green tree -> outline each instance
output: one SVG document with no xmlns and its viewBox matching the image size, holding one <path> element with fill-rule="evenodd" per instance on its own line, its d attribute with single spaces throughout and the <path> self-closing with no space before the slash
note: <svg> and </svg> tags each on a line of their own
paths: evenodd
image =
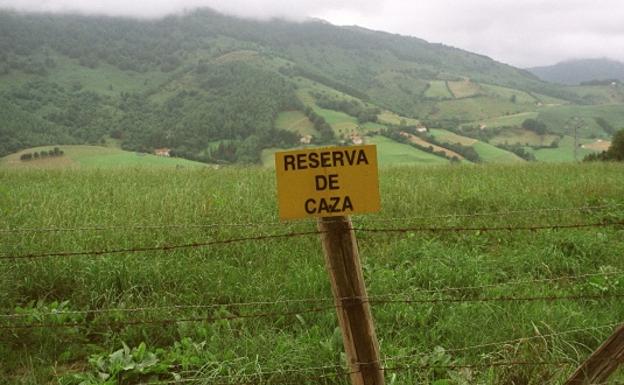
<svg viewBox="0 0 624 385">
<path fill-rule="evenodd" d="M 606 155 L 609 160 L 624 161 L 624 129 L 621 129 L 613 135 L 612 143 L 608 150 L 607 149 Z"/>
</svg>

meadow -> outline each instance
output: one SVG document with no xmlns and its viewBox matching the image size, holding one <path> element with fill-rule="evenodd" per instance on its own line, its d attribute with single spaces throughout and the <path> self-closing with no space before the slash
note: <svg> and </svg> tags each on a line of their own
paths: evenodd
<svg viewBox="0 0 624 385">
<path fill-rule="evenodd" d="M 63 146 L 45 146 L 32 148 L 15 153 L 0 159 L 0 169 L 20 170 L 33 169 L 54 169 L 101 168 L 154 167 L 158 168 L 169 167 L 206 167 L 206 164 L 175 157 L 166 157 L 150 154 L 127 151 L 114 147 L 109 147 L 82 145 L 67 145 Z M 19 160 L 22 154 L 53 150 L 54 147 L 58 147 L 64 152 L 64 156 L 43 158 L 26 161 Z"/>
<path fill-rule="evenodd" d="M 36 170 L 0 171 L 0 384 L 263 384 L 347 384 L 344 355 L 319 238 L 313 220 L 278 222 L 274 174 L 270 169 L 233 167 L 216 170 L 208 168 Z M 624 292 L 624 227 L 600 224 L 624 222 L 624 166 L 616 164 L 555 164 L 477 165 L 455 164 L 380 169 L 381 213 L 353 217 L 370 298 L 385 299 L 371 302 L 388 384 L 558 384 L 603 341 L 624 317 L 621 296 Z M 594 227 L 552 229 L 552 225 L 599 224 Z M 519 228 L 546 226 L 529 232 Z"/>
</svg>

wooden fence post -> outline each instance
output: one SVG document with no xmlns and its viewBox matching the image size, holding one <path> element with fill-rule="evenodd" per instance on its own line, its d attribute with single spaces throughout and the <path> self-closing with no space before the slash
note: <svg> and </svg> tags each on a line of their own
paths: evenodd
<svg viewBox="0 0 624 385">
<path fill-rule="evenodd" d="M 590 356 L 572 375 L 566 382 L 565 385 L 586 385 L 605 382 L 608 378 L 618 367 L 624 360 L 624 325 L 620 325 L 616 330 L 597 350 L 593 352 Z"/>
<path fill-rule="evenodd" d="M 318 223 L 318 228 L 321 233 L 321 238 L 325 255 L 326 266 L 329 274 L 338 318 L 341 329 L 350 372 L 350 376 L 352 385 L 384 385 L 384 376 L 381 366 L 379 348 L 373 322 L 356 241 L 350 218 L 344 216 L 319 218 Z"/>
</svg>

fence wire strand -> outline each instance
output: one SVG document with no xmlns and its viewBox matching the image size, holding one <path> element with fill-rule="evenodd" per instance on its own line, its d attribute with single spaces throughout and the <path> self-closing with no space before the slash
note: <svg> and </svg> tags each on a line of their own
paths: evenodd
<svg viewBox="0 0 624 385">
<path fill-rule="evenodd" d="M 131 313 L 173 310 L 171 311 L 190 310 L 205 310 L 219 308 L 245 307 L 279 305 L 321 303 L 334 302 L 334 298 L 324 297 L 295 299 L 259 300 L 243 302 L 226 302 L 206 304 L 181 304 L 157 306 L 129 307 L 118 307 L 78 310 L 63 310 L 44 312 L 38 312 L 37 316 L 49 316 L 116 313 Z M 532 284 L 537 284 L 564 281 L 576 281 L 597 276 L 602 277 L 614 276 L 624 274 L 619 271 L 611 271 L 607 272 L 598 272 L 576 275 L 568 275 L 558 277 L 504 282 L 492 284 L 473 286 L 453 287 L 449 287 L 434 289 L 418 289 L 413 292 L 416 294 L 430 294 L 461 291 L 469 291 L 483 289 L 489 289 Z M 374 301 L 382 301 L 388 298 L 398 298 L 408 295 L 404 293 L 402 294 L 382 294 L 368 297 Z M 33 315 L 24 313 L 10 313 L 10 310 L 4 310 L 4 314 L 0 314 L 0 318 L 27 318 Z"/>
<path fill-rule="evenodd" d="M 408 304 L 431 304 L 485 302 L 529 302 L 544 301 L 548 302 L 563 301 L 600 300 L 618 298 L 624 298 L 624 294 L 618 293 L 599 294 L 560 295 L 525 297 L 509 297 L 505 296 L 493 297 L 458 298 L 422 299 L 407 299 L 393 300 L 361 297 L 343 298 L 342 304 L 278 312 L 268 312 L 241 314 L 237 315 L 193 317 L 181 318 L 157 319 L 140 319 L 94 322 L 61 322 L 57 323 L 45 322 L 40 322 L 29 324 L 8 324 L 0 325 L 0 329 L 22 329 L 69 328 L 87 326 L 102 326 L 119 327 L 137 325 L 155 325 L 172 324 L 180 322 L 213 322 L 223 320 L 232 320 L 258 318 L 266 318 L 284 316 L 290 316 L 308 313 L 316 313 L 353 306 L 353 300 L 357 300 L 361 303 L 367 302 L 373 305 Z"/>
<path fill-rule="evenodd" d="M 127 253 L 136 253 L 152 251 L 169 251 L 181 249 L 200 248 L 212 246 L 246 242 L 263 241 L 323 234 L 326 231 L 312 231 L 294 232 L 278 234 L 272 234 L 226 239 L 184 244 L 143 247 L 138 247 L 118 249 L 100 250 L 36 253 L 17 255 L 0 255 L 0 260 L 37 259 L 55 257 L 96 256 Z M 558 224 L 523 226 L 465 227 L 416 227 L 394 228 L 370 228 L 356 227 L 347 231 L 377 233 L 403 233 L 426 232 L 433 233 L 460 232 L 521 231 L 533 231 L 590 228 L 624 226 L 624 221 L 615 221 L 611 222 Z"/>
<path fill-rule="evenodd" d="M 31 233 L 64 232 L 106 231 L 115 230 L 144 230 L 161 229 L 184 228 L 195 228 L 242 227 L 242 228 L 282 226 L 292 224 L 292 222 L 271 221 L 227 223 L 192 223 L 156 224 L 137 224 L 127 225 L 119 224 L 115 225 L 101 224 L 88 224 L 78 227 L 56 227 L 34 228 L 12 228 L 0 229 L 0 234 L 5 233 Z M 505 217 L 513 215 L 526 214 L 583 211 L 598 211 L 618 208 L 624 206 L 624 203 L 614 203 L 616 204 L 604 205 L 571 207 L 553 208 L 540 208 L 491 212 L 459 214 L 455 213 L 447 214 L 419 216 L 409 216 L 378 218 L 370 217 L 363 219 L 353 219 L 353 223 L 362 222 L 399 222 L 434 219 L 470 218 L 489 217 Z"/>
</svg>

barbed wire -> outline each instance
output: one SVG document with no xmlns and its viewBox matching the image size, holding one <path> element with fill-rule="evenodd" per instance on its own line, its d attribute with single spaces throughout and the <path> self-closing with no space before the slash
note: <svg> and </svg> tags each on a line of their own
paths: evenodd
<svg viewBox="0 0 624 385">
<path fill-rule="evenodd" d="M 599 227 L 624 226 L 624 221 L 614 221 L 612 222 L 582 223 L 564 224 L 533 225 L 523 226 L 496 226 L 490 227 L 486 226 L 474 227 L 414 227 L 392 228 L 353 228 L 352 230 L 359 232 L 384 233 L 392 233 L 429 232 L 433 233 L 454 232 L 470 232 L 513 231 L 533 231 L 548 230 L 575 229 Z"/>
<path fill-rule="evenodd" d="M 289 238 L 321 234 L 325 232 L 319 231 L 307 231 L 305 232 L 295 232 L 279 234 L 274 234 L 218 240 L 203 242 L 173 245 L 169 245 L 146 247 L 137 247 L 120 249 L 98 250 L 80 251 L 58 252 L 18 255 L 4 255 L 0 256 L 0 260 L 29 259 L 33 259 L 53 257 L 95 256 L 101 255 L 127 253 L 135 253 L 153 251 L 170 251 L 180 249 L 199 248 L 211 246 L 245 242 L 269 240 L 284 238 Z"/>
<path fill-rule="evenodd" d="M 547 302 L 558 301 L 568 301 L 587 300 L 611 298 L 624 298 L 624 293 L 604 293 L 602 294 L 586 294 L 564 295 L 536 296 L 517 297 L 509 296 L 487 297 L 461 298 L 440 298 L 418 299 L 384 299 L 372 297 L 367 298 L 366 301 L 372 304 L 424 304 L 447 303 L 491 302 L 530 302 L 543 301 Z"/>
<path fill-rule="evenodd" d="M 168 251 L 180 249 L 197 248 L 235 243 L 259 241 L 323 234 L 327 231 L 313 231 L 293 232 L 287 233 L 262 235 L 227 239 L 176 245 L 169 245 L 146 247 L 137 247 L 121 249 L 77 251 L 16 255 L 0 255 L 0 260 L 35 259 L 53 257 L 96 256 L 100 255 L 154 251 Z M 532 231 L 587 228 L 600 227 L 623 226 L 624 221 L 616 221 L 612 222 L 558 224 L 523 226 L 463 227 L 416 227 L 394 228 L 365 228 L 359 227 L 347 229 L 347 231 L 378 233 L 403 233 L 426 232 L 434 233 L 455 232 L 468 232 L 477 231 L 481 232 L 500 231 Z"/>
<path fill-rule="evenodd" d="M 557 208 L 541 208 L 518 210 L 499 211 L 479 213 L 455 214 L 446 214 L 423 216 L 408 216 L 381 218 L 369 218 L 353 219 L 353 222 L 359 221 L 382 222 L 412 221 L 415 220 L 440 219 L 468 218 L 502 216 L 502 217 L 520 214 L 549 213 L 556 212 L 590 211 L 595 210 L 601 210 L 612 209 L 624 206 L 624 204 L 617 203 L 610 205 L 588 206 Z"/>
<path fill-rule="evenodd" d="M 217 376 L 195 377 L 182 378 L 175 380 L 162 380 L 145 383 L 140 383 L 137 385 L 150 385 L 184 383 L 199 381 L 211 381 L 211 384 L 217 385 L 224 384 L 246 385 L 257 384 L 258 378 L 287 374 L 298 374 L 319 371 L 324 372 L 330 370 L 335 370 L 331 374 L 345 377 L 351 374 L 358 373 L 359 371 L 350 372 L 346 371 L 342 366 L 336 365 L 323 366 L 302 368 L 288 368 L 276 370 L 249 373 L 245 373 L 240 376 L 244 378 L 246 382 L 241 382 L 240 379 L 236 382 L 231 381 L 237 377 L 229 376 Z M 299 376 L 295 379 L 290 380 L 286 379 L 274 381 L 276 379 L 272 379 L 272 384 L 289 384 L 293 381 L 299 381 L 303 379 L 312 380 L 325 379 L 329 378 L 327 374 L 322 375 L 309 376 Z M 226 382 L 214 383 L 215 379 L 217 381 L 228 381 Z M 256 378 L 253 382 L 248 378 Z"/>
<path fill-rule="evenodd" d="M 599 294 L 556 295 L 546 296 L 518 297 L 501 296 L 495 297 L 455 298 L 411 299 L 390 300 L 371 297 L 354 297 L 341 299 L 341 304 L 335 304 L 330 306 L 316 307 L 291 311 L 254 313 L 220 316 L 211 316 L 164 319 L 143 319 L 121 320 L 97 322 L 91 322 L 90 325 L 120 327 L 124 326 L 157 324 L 158 325 L 182 322 L 213 322 L 221 320 L 232 320 L 254 318 L 263 318 L 281 316 L 288 316 L 307 313 L 316 313 L 334 309 L 345 308 L 351 306 L 358 301 L 375 305 L 404 304 L 429 304 L 452 303 L 491 302 L 507 302 L 566 301 L 595 300 L 613 298 L 624 298 L 624 294 L 616 293 L 605 293 Z M 31 323 L 33 324 L 0 325 L 0 329 L 27 329 L 50 328 L 69 328 L 83 326 L 88 326 L 86 322 L 61 322 L 57 323 L 43 322 Z"/>
<path fill-rule="evenodd" d="M 380 367 L 383 372 L 390 372 L 405 371 L 415 369 L 474 369 L 490 367 L 529 366 L 572 366 L 576 364 L 568 360 L 543 360 L 539 361 L 519 360 L 472 363 L 450 363 L 446 364 L 428 363 L 419 363 Z M 334 376 L 348 376 L 352 374 L 361 373 L 362 369 L 347 371 L 342 367 L 337 365 L 318 367 L 276 370 L 265 372 L 257 372 L 243 375 L 243 377 L 268 377 L 275 374 L 296 373 L 305 373 L 313 371 L 336 370 L 332 373 L 319 376 L 299 378 L 293 379 L 299 381 L 303 379 L 324 379 Z M 597 330 L 619 326 L 618 322 L 601 326 L 573 329 L 561 332 L 526 337 L 505 341 L 476 345 L 455 349 L 445 349 L 445 352 L 457 352 L 471 350 L 484 347 L 522 342 L 534 339 L 541 339 L 592 330 Z M 145 383 L 142 385 L 159 385 L 203 381 L 207 381 L 222 380 L 230 380 L 226 384 L 234 384 L 239 385 L 254 384 L 258 382 L 244 382 L 236 381 L 237 377 L 229 376 L 209 376 L 205 377 L 195 377 L 173 380 L 162 380 Z M 380 361 L 386 362 L 405 359 L 422 358 L 422 355 L 386 357 Z M 379 361 L 364 363 L 355 363 L 359 367 L 368 366 L 382 363 Z M 601 383 L 591 383 L 595 385 L 619 384 L 612 381 Z M 280 380 L 271 379 L 271 383 L 283 384 L 292 381 L 284 382 Z"/>
<path fill-rule="evenodd" d="M 244 302 L 222 303 L 205 304 L 199 305 L 171 305 L 144 307 L 118 308 L 109 308 L 81 310 L 53 311 L 41 313 L 37 313 L 38 316 L 70 315 L 114 313 L 130 313 L 156 311 L 173 310 L 200 310 L 229 307 L 246 307 L 272 305 L 300 303 L 310 303 L 333 302 L 334 298 L 307 298 L 305 299 L 289 299 L 270 301 L 256 301 Z M 31 317 L 31 314 L 26 314 L 18 313 L 16 314 L 0 314 L 0 318 L 24 318 Z"/>
<path fill-rule="evenodd" d="M 429 363 L 419 363 L 399 365 L 391 367 L 381 367 L 380 370 L 384 372 L 392 372 L 407 371 L 417 369 L 421 370 L 432 369 L 445 369 L 449 370 L 462 369 L 474 369 L 500 367 L 525 366 L 553 366 L 562 367 L 575 365 L 574 363 L 562 360 L 540 361 L 514 360 L 512 361 L 500 361 L 494 362 L 468 363 L 464 364 L 458 363 L 441 364 Z M 257 379 L 252 382 L 246 380 L 242 382 L 233 376 L 221 377 L 208 376 L 206 377 L 195 377 L 179 379 L 152 381 L 138 384 L 141 385 L 165 385 L 181 383 L 204 382 L 209 381 L 213 385 L 247 385 L 258 384 L 258 380 L 264 379 Z M 271 378 L 271 384 L 291 384 L 295 380 L 299 384 L 301 380 L 326 380 L 335 376 L 346 377 L 353 374 L 362 373 L 361 369 L 357 370 L 353 370 L 313 376 L 300 377 L 293 379 L 284 379 L 280 380 Z M 271 377 L 266 373 L 260 372 L 244 376 L 248 377 Z M 228 382 L 214 383 L 213 380 L 229 380 Z M 290 373 L 305 372 L 305 370 L 292 370 Z"/>
<path fill-rule="evenodd" d="M 129 225 L 119 224 L 114 225 L 96 224 L 89 224 L 78 227 L 58 227 L 36 228 L 18 228 L 0 229 L 0 233 L 20 233 L 29 232 L 33 233 L 42 232 L 69 232 L 123 230 L 133 229 L 138 230 L 164 229 L 177 228 L 207 228 L 230 227 L 241 227 L 245 228 L 254 227 L 291 225 L 296 222 L 272 221 L 259 222 L 221 223 L 186 223 L 160 224 L 133 224 Z M 617 203 L 606 205 L 553 208 L 540 208 L 479 213 L 457 214 L 457 213 L 434 215 L 420 216 L 409 216 L 376 218 L 372 217 L 362 218 L 354 218 L 352 222 L 386 222 L 409 221 L 432 219 L 467 218 L 517 215 L 524 214 L 583 211 L 591 211 L 611 209 L 624 206 L 624 204 Z"/>
<path fill-rule="evenodd" d="M 457 348 L 444 349 L 444 352 L 449 353 L 454 353 L 485 348 L 489 347 L 505 345 L 513 345 L 537 339 L 543 339 L 564 336 L 564 335 L 573 334 L 590 331 L 595 331 L 605 329 L 612 329 L 621 325 L 621 323 L 612 323 L 603 325 L 581 328 L 577 328 L 559 332 L 544 334 L 539 334 L 531 336 L 517 338 L 508 340 L 491 342 Z M 415 354 L 386 357 L 384 361 L 398 361 L 406 359 L 412 359 L 422 357 L 424 353 Z"/>
<path fill-rule="evenodd" d="M 272 312 L 254 313 L 233 315 L 196 317 L 161 319 L 143 319 L 121 320 L 98 322 L 68 322 L 50 323 L 38 322 L 30 324 L 4 325 L 0 325 L 0 329 L 45 329 L 68 328 L 87 326 L 97 326 L 120 327 L 136 325 L 160 325 L 173 324 L 183 322 L 210 322 L 238 320 L 256 318 L 266 318 L 297 315 L 311 313 L 318 313 L 330 310 L 334 310 L 337 306 L 332 306 L 309 308 L 292 311 Z"/>
<path fill-rule="evenodd" d="M 259 300 L 244 302 L 226 302 L 206 304 L 180 304 L 156 306 L 130 307 L 118 307 L 94 309 L 76 310 L 53 310 L 46 312 L 37 312 L 37 316 L 49 316 L 115 313 L 129 313 L 172 310 L 201 310 L 228 307 L 244 307 L 291 304 L 334 302 L 335 298 L 327 298 L 311 297 L 309 298 L 295 299 Z M 556 282 L 561 281 L 577 281 L 587 278 L 599 276 L 603 277 L 614 276 L 623 274 L 623 272 L 617 271 L 611 271 L 607 272 L 598 272 L 575 275 L 568 275 L 557 277 L 515 281 L 509 281 L 493 284 L 472 286 L 449 287 L 434 289 L 417 289 L 411 293 L 426 294 L 431 294 L 458 291 L 467 291 L 481 289 L 499 288 L 510 286 Z M 25 318 L 32 317 L 32 314 L 24 313 L 14 313 L 8 314 L 10 310 L 4 310 L 4 314 L 0 314 L 0 318 Z M 376 299 L 392 297 L 399 297 L 407 295 L 406 293 L 396 294 L 389 293 L 372 296 Z"/>
<path fill-rule="evenodd" d="M 528 284 L 534 284 L 563 281 L 575 281 L 598 276 L 605 276 L 603 277 L 614 276 L 624 274 L 624 272 L 618 271 L 611 271 L 607 272 L 599 272 L 576 275 L 568 275 L 557 277 L 515 281 L 507 281 L 498 283 L 479 285 L 469 286 L 449 287 L 433 289 L 424 289 L 414 290 L 415 293 L 438 293 L 458 291 L 465 291 L 478 290 L 511 286 L 516 286 Z M 375 295 L 375 298 L 394 297 L 409 295 L 406 293 L 402 293 L 400 294 L 385 294 Z"/>
</svg>

